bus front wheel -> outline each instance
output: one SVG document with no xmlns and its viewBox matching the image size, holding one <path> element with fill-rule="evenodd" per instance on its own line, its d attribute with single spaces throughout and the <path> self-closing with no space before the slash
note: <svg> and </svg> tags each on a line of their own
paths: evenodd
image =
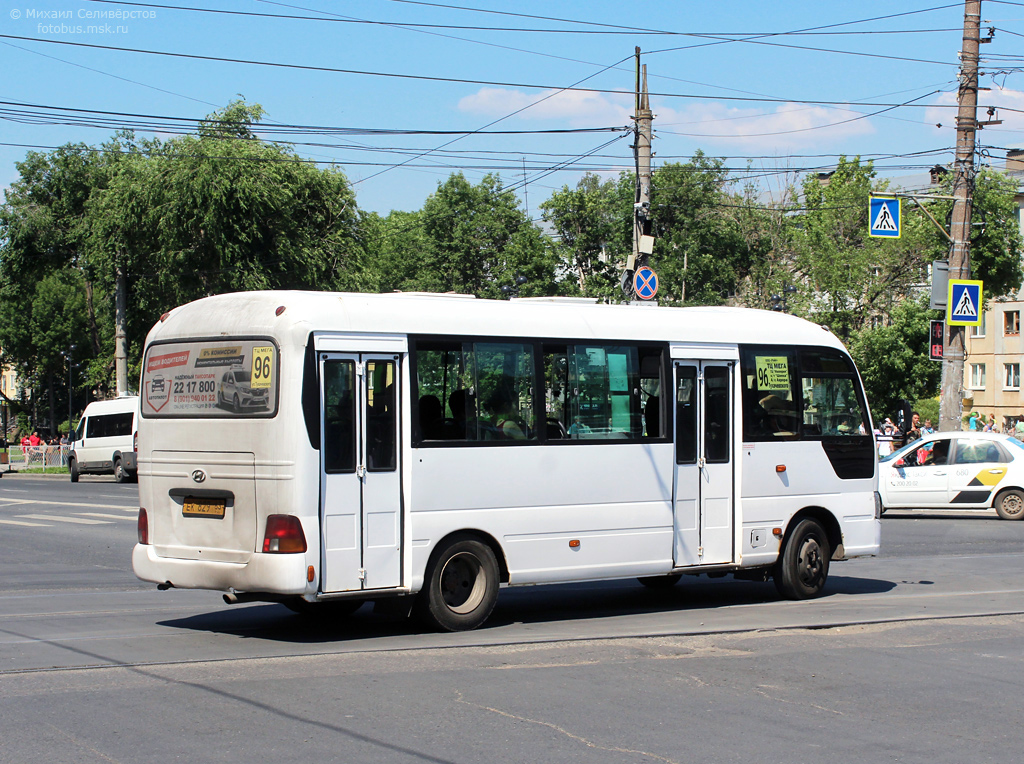
<svg viewBox="0 0 1024 764">
<path fill-rule="evenodd" d="M 79 472 L 77 463 L 77 459 L 71 458 L 69 462 L 70 480 L 73 483 L 77 483 L 79 480 Z"/>
<path fill-rule="evenodd" d="M 491 548 L 476 539 L 463 536 L 451 539 L 435 558 L 429 570 L 424 588 L 418 596 L 416 604 L 417 614 L 427 625 L 445 631 L 472 630 L 484 623 L 496 604 L 499 587 L 499 574 L 497 560 Z"/>
<path fill-rule="evenodd" d="M 823 528 L 816 520 L 805 518 L 799 522 L 787 538 L 773 572 L 774 583 L 780 595 L 787 599 L 796 600 L 810 599 L 821 595 L 826 583 L 831 553 L 827 536 Z"/>
</svg>

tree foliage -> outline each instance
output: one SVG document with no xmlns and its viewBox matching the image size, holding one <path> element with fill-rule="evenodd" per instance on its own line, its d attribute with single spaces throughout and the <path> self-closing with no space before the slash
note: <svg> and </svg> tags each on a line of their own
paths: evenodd
<svg viewBox="0 0 1024 764">
<path fill-rule="evenodd" d="M 597 175 L 587 173 L 573 189 L 565 185 L 541 205 L 545 220 L 551 224 L 556 234 L 560 268 L 566 277 L 559 285 L 566 294 L 608 299 L 618 297 L 621 268 L 632 248 L 632 207 L 634 195 L 634 182 L 631 176 L 623 174 L 616 180 L 602 181 Z"/>
<path fill-rule="evenodd" d="M 897 410 L 901 399 L 912 401 L 934 395 L 939 385 L 941 365 L 928 358 L 929 322 L 935 314 L 927 308 L 927 300 L 920 301 L 908 300 L 895 305 L 886 325 L 861 329 L 849 340 L 849 348 L 863 380 L 867 398 L 875 419 Z"/>
<path fill-rule="evenodd" d="M 554 289 L 555 256 L 539 230 L 520 209 L 514 193 L 504 188 L 498 176 L 487 174 L 478 185 L 473 185 L 460 173 L 454 173 L 426 200 L 421 215 L 425 248 L 422 284 L 431 291 L 469 293 L 480 297 L 503 298 L 502 287 L 515 288 L 517 279 L 523 279 L 518 292 L 523 296 L 552 294 Z"/>
<path fill-rule="evenodd" d="M 252 289 L 461 292 L 483 297 L 566 295 L 621 301 L 619 281 L 631 252 L 636 179 L 630 171 L 609 179 L 588 173 L 575 186 L 558 189 L 540 206 L 551 237 L 525 215 L 514 192 L 495 174 L 473 183 L 459 172 L 441 181 L 419 210 L 376 214 L 358 210 L 354 191 L 342 173 L 302 159 L 288 147 L 260 140 L 254 128 L 264 113 L 258 105 L 237 101 L 205 118 L 194 133 L 163 140 L 137 140 L 132 133 L 119 133 L 97 148 L 75 143 L 47 153 L 28 152 L 0 210 L 0 342 L 5 358 L 37 392 L 48 386 L 51 420 L 68 367 L 65 352 L 74 344 L 80 385 L 101 394 L 113 384 L 114 283 L 119 270 L 127 279 L 129 362 L 136 369 L 146 332 L 161 314 L 172 307 L 209 294 Z M 919 301 L 930 261 L 946 258 L 949 243 L 915 204 L 905 201 L 901 238 L 880 240 L 868 236 L 868 196 L 886 190 L 871 164 L 843 157 L 825 184 L 817 176 L 783 181 L 775 198 L 753 183 L 738 187 L 722 160 L 696 153 L 689 161 L 662 164 L 652 175 L 650 227 L 656 242 L 648 263 L 659 272 L 659 303 L 672 305 L 731 304 L 788 310 L 830 327 L 852 347 L 875 410 L 891 411 L 898 398 L 928 398 L 937 386 L 938 366 L 926 360 L 928 311 Z M 974 198 L 976 225 L 971 254 L 974 277 L 984 280 L 990 297 L 1011 293 L 1020 287 L 1022 243 L 1014 212 L 1014 182 L 987 169 L 976 178 Z M 940 222 L 949 214 L 949 200 L 921 201 Z"/>
</svg>

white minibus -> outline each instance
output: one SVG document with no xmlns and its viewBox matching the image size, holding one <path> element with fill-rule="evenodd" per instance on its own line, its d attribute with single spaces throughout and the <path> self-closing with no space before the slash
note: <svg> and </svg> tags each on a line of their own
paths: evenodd
<svg viewBox="0 0 1024 764">
<path fill-rule="evenodd" d="M 87 405 L 74 435 L 69 457 L 70 482 L 78 482 L 80 474 L 112 474 L 117 483 L 130 482 L 136 479 L 136 439 L 138 426 L 139 396 L 126 395 L 113 399 L 93 402 Z"/>
<path fill-rule="evenodd" d="M 456 295 L 279 292 L 232 293 L 206 298 L 165 313 L 146 339 L 141 384 L 139 541 L 132 554 L 136 575 L 159 586 L 225 591 L 225 601 L 279 601 L 299 612 L 345 613 L 368 600 L 416 613 L 435 629 L 474 629 L 487 619 L 502 587 L 636 577 L 647 586 L 667 586 L 692 573 L 772 581 L 784 597 L 801 600 L 822 594 L 831 562 L 879 553 L 880 517 L 872 427 L 858 373 L 839 340 L 823 327 L 789 315 L 743 309 L 612 306 L 559 298 L 494 301 Z M 227 371 L 238 371 L 239 401 L 222 386 Z"/>
</svg>

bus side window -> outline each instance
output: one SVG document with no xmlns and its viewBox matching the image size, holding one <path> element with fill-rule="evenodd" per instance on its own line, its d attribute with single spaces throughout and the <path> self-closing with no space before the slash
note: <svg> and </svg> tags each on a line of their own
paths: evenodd
<svg viewBox="0 0 1024 764">
<path fill-rule="evenodd" d="M 696 405 L 697 373 L 696 366 L 678 366 L 676 372 L 676 464 L 697 464 L 697 409 Z"/>
<path fill-rule="evenodd" d="M 355 428 L 355 366 L 352 360 L 327 361 L 324 365 L 324 470 L 329 473 L 355 472 L 356 451 Z"/>
<path fill-rule="evenodd" d="M 368 383 L 370 387 L 366 410 L 366 435 L 367 467 L 368 471 L 392 471 L 396 469 L 396 433 L 397 425 L 394 381 L 395 377 L 395 366 L 394 362 L 368 361 L 367 366 Z"/>
</svg>

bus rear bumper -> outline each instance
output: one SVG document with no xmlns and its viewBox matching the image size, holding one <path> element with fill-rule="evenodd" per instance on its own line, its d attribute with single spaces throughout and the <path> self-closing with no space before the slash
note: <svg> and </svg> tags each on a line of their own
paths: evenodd
<svg viewBox="0 0 1024 764">
<path fill-rule="evenodd" d="M 284 595 L 304 595 L 312 584 L 307 584 L 306 558 L 304 554 L 267 554 L 255 553 L 244 563 L 171 558 L 158 556 L 152 545 L 135 544 L 132 556 L 133 571 L 139 579 L 171 587 L 243 592 L 263 592 Z"/>
</svg>

